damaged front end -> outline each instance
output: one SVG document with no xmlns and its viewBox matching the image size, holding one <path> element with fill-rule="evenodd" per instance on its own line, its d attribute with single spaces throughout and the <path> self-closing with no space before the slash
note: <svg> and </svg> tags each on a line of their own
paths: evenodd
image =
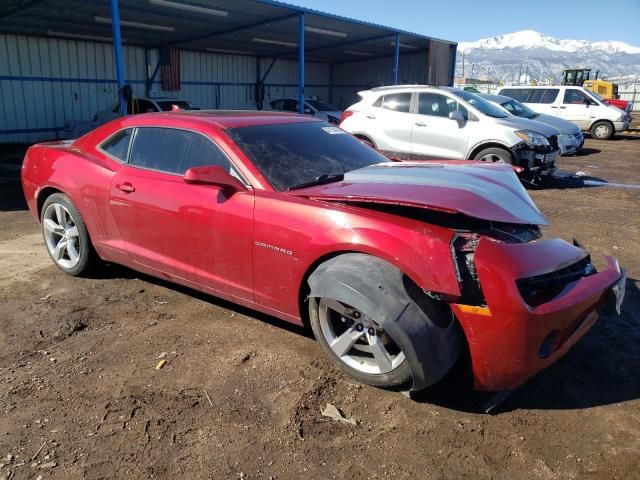
<svg viewBox="0 0 640 480">
<path fill-rule="evenodd" d="M 557 134 L 547 138 L 546 144 L 537 144 L 524 140 L 513 147 L 512 151 L 514 158 L 514 165 L 524 169 L 525 173 L 531 176 L 544 176 L 552 174 L 557 168 L 555 164 L 561 153 Z"/>
<path fill-rule="evenodd" d="M 514 243 L 497 240 L 488 236 L 481 236 L 476 243 L 463 242 L 462 249 L 453 247 L 457 262 L 465 267 L 461 276 L 461 301 L 450 305 L 465 332 L 471 353 L 475 387 L 480 390 L 491 391 L 512 390 L 560 358 L 588 331 L 598 318 L 597 310 L 613 302 L 619 313 L 624 292 L 625 276 L 617 261 L 611 257 L 605 257 L 607 267 L 599 273 L 583 249 L 558 239 Z M 475 246 L 472 254 L 468 250 L 471 245 Z"/>
</svg>

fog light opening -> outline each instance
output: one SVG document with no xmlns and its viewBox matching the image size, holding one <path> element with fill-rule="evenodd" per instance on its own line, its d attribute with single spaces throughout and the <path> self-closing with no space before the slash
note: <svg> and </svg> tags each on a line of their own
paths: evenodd
<svg viewBox="0 0 640 480">
<path fill-rule="evenodd" d="M 548 357 L 556 350 L 558 342 L 560 332 L 557 330 L 550 332 L 541 344 L 539 350 L 539 358 L 544 359 Z"/>
</svg>

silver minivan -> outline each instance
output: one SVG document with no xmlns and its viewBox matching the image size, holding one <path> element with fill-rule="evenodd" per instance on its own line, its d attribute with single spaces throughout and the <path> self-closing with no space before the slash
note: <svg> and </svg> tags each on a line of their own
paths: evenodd
<svg viewBox="0 0 640 480">
<path fill-rule="evenodd" d="M 558 139 L 559 131 L 551 126 L 510 115 L 503 109 L 470 92 L 449 87 L 436 87 L 413 85 L 382 87 L 360 92 L 361 100 L 347 109 L 342 116 L 341 127 L 388 156 L 411 160 L 432 159 L 471 159 L 484 161 L 509 163 L 534 176 L 547 174 L 555 171 L 555 162 L 559 154 Z"/>
</svg>

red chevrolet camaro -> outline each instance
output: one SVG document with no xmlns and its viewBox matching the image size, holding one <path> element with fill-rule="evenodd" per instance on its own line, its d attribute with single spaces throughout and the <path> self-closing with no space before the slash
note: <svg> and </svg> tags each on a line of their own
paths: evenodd
<svg viewBox="0 0 640 480">
<path fill-rule="evenodd" d="M 198 112 L 147 113 L 115 120 L 74 141 L 37 144 L 28 149 L 22 169 L 22 181 L 29 208 L 41 225 L 47 250 L 58 268 L 71 275 L 82 275 L 101 261 L 113 262 L 223 298 L 297 324 L 309 325 L 327 356 L 345 372 L 363 382 L 376 386 L 421 389 L 434 384 L 446 375 L 464 348 L 469 350 L 476 389 L 493 391 L 513 389 L 563 355 L 595 323 L 599 306 L 621 307 L 625 277 L 615 258 L 606 258 L 607 268 L 598 273 L 583 248 L 557 239 L 542 240 L 539 227 L 547 222 L 508 166 L 470 162 L 393 163 L 339 128 L 310 117 L 271 112 Z"/>
</svg>

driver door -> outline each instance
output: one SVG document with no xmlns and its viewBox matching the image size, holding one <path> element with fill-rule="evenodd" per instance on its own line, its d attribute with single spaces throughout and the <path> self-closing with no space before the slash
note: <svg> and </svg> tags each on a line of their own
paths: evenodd
<svg viewBox="0 0 640 480">
<path fill-rule="evenodd" d="M 417 113 L 412 115 L 412 151 L 411 158 L 416 160 L 433 158 L 438 159 L 464 159 L 466 152 L 469 135 L 469 129 L 474 126 L 467 122 L 461 126 L 458 122 L 449 118 L 449 114 L 459 109 L 467 119 L 469 114 L 466 109 L 453 99 L 439 93 L 429 92 L 418 92 Z"/>
<path fill-rule="evenodd" d="M 216 186 L 187 184 L 182 176 L 189 167 L 208 165 L 219 165 L 231 172 L 234 167 L 223 151 L 208 136 L 189 130 L 154 127 L 137 127 L 134 133 L 127 164 L 122 167 L 113 178 L 110 190 L 110 205 L 116 224 L 124 242 L 124 247 L 131 259 L 140 269 L 161 277 L 181 279 L 248 300 L 253 300 L 252 244 L 254 197 L 252 189 L 242 192 L 226 193 Z"/>
</svg>

